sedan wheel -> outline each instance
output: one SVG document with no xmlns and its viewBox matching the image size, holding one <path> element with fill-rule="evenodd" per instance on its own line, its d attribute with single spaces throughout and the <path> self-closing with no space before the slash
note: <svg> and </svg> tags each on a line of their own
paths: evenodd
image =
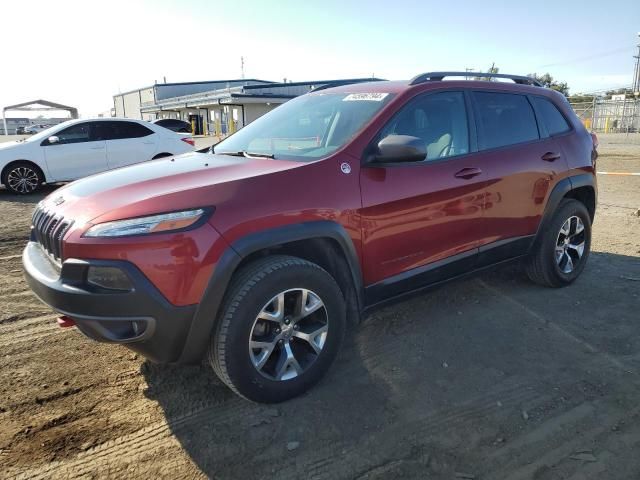
<svg viewBox="0 0 640 480">
<path fill-rule="evenodd" d="M 17 165 L 8 172 L 4 183 L 12 192 L 19 194 L 29 194 L 35 192 L 40 187 L 42 180 L 38 171 L 33 167 L 24 164 L 20 165 Z"/>
</svg>

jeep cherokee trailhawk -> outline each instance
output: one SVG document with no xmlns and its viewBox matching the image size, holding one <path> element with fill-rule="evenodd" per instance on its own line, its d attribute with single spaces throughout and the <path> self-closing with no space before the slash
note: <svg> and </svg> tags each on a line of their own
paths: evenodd
<svg viewBox="0 0 640 480">
<path fill-rule="evenodd" d="M 300 394 L 324 376 L 339 350 L 347 325 L 371 308 L 398 297 L 507 260 L 522 259 L 531 280 L 556 288 L 572 283 L 584 268 L 588 257 L 596 202 L 596 139 L 582 125 L 563 96 L 527 77 L 484 74 L 493 81 L 444 80 L 470 73 L 432 72 L 401 82 L 380 81 L 318 88 L 273 110 L 215 146 L 210 153 L 193 153 L 119 169 L 75 182 L 52 193 L 35 208 L 31 238 L 22 256 L 27 280 L 39 298 L 61 314 L 60 325 L 73 326 L 95 340 L 124 344 L 155 362 L 192 363 L 207 359 L 220 378 L 238 394 L 258 402 L 278 402 Z"/>
</svg>

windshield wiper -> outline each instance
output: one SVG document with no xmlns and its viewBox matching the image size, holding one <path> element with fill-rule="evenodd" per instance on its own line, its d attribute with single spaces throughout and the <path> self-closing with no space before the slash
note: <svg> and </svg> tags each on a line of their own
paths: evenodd
<svg viewBox="0 0 640 480">
<path fill-rule="evenodd" d="M 250 158 L 268 158 L 273 159 L 276 157 L 272 154 L 262 153 L 257 153 L 245 151 L 240 151 L 238 152 L 215 152 L 223 155 L 227 155 L 234 156 Z"/>
</svg>

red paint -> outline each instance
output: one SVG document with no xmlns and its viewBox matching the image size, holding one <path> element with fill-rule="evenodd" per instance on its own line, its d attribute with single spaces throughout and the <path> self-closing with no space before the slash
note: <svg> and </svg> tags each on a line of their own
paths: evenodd
<svg viewBox="0 0 640 480">
<path fill-rule="evenodd" d="M 333 90 L 344 92 L 388 92 L 397 94 L 358 134 L 340 150 L 325 159 L 312 163 L 248 158 L 233 164 L 229 156 L 215 168 L 208 163 L 220 158 L 207 154 L 193 154 L 203 164 L 191 171 L 177 171 L 181 157 L 155 164 L 167 169 L 167 176 L 123 185 L 81 198 L 66 194 L 64 189 L 53 193 L 48 202 L 63 194 L 66 200 L 57 210 L 77 222 L 64 240 L 64 258 L 124 259 L 134 263 L 174 305 L 198 304 L 222 253 L 231 244 L 248 234 L 279 226 L 317 220 L 331 220 L 342 224 L 351 237 L 362 266 L 364 284 L 368 285 L 405 271 L 496 241 L 535 233 L 548 196 L 556 183 L 568 175 L 593 171 L 591 158 L 594 142 L 565 103 L 557 101 L 557 93 L 543 88 L 500 83 L 447 81 L 408 86 L 406 82 L 382 82 L 344 86 Z M 442 90 L 487 89 L 546 96 L 555 100 L 571 120 L 575 131 L 555 138 L 475 153 L 444 161 L 398 167 L 361 166 L 363 151 L 380 129 L 408 100 L 422 92 Z M 83 238 L 82 234 L 94 223 L 204 206 L 216 207 L 208 223 L 188 232 L 115 239 Z M 541 159 L 548 152 L 558 152 L 561 158 L 550 162 Z M 352 169 L 348 175 L 341 171 L 341 163 L 348 163 Z M 466 168 L 477 175 L 455 174 Z"/>
<path fill-rule="evenodd" d="M 59 327 L 63 328 L 67 328 L 75 326 L 75 321 L 71 318 L 67 316 L 62 316 L 56 319 Z"/>
</svg>

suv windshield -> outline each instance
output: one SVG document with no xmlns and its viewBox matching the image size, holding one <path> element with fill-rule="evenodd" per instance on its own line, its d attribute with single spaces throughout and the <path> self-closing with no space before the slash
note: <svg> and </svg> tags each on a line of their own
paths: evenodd
<svg viewBox="0 0 640 480">
<path fill-rule="evenodd" d="M 216 146 L 214 152 L 220 154 L 244 154 L 303 161 L 312 161 L 328 155 L 340 148 L 350 139 L 393 97 L 389 93 L 318 93 L 303 95 L 288 102 L 256 120 Z"/>
</svg>

